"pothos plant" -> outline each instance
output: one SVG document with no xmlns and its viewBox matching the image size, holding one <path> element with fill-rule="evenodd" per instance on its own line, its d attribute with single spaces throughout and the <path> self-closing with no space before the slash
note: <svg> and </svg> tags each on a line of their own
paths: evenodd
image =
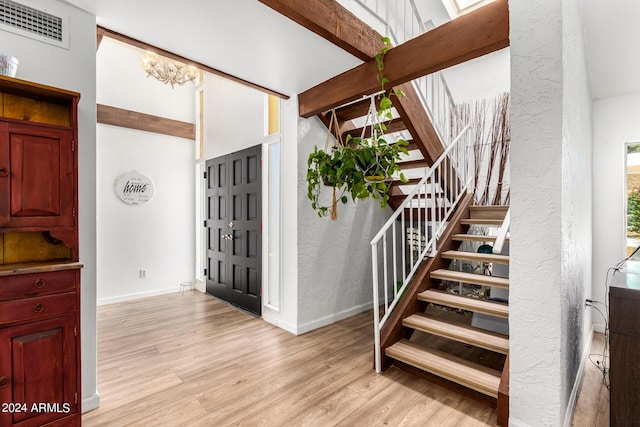
<svg viewBox="0 0 640 427">
<path fill-rule="evenodd" d="M 408 182 L 398 164 L 402 154 L 408 155 L 407 147 L 408 143 L 405 139 L 400 138 L 393 142 L 388 142 L 384 133 L 393 117 L 391 96 L 405 96 L 400 90 L 387 91 L 384 86 L 390 81 L 384 77 L 384 57 L 390 48 L 390 38 L 382 37 L 383 47 L 375 56 L 377 67 L 377 78 L 380 84 L 381 90 L 377 96 L 378 106 L 377 111 L 373 104 L 366 123 L 371 130 L 369 137 L 353 137 L 349 134 L 344 141 L 339 136 L 337 123 L 333 112 L 328 132 L 333 132 L 332 124 L 335 124 L 336 143 L 329 149 L 320 149 L 316 146 L 308 158 L 307 182 L 308 188 L 308 197 L 311 201 L 312 208 L 322 217 L 326 216 L 330 210 L 332 219 L 337 219 L 336 208 L 338 200 L 345 205 L 348 201 L 348 194 L 353 201 L 370 197 L 378 201 L 380 206 L 385 209 L 388 205 L 389 180 L 396 175 L 403 182 Z M 333 187 L 333 198 L 331 206 L 324 206 L 319 202 L 322 186 Z"/>
</svg>

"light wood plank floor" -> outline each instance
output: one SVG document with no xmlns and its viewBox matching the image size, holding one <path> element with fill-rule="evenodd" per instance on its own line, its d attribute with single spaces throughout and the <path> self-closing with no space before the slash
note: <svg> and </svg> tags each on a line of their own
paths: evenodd
<svg viewBox="0 0 640 427">
<path fill-rule="evenodd" d="M 478 426 L 495 425 L 495 410 L 394 368 L 379 376 L 372 369 L 372 337 L 371 314 L 367 312 L 298 337 L 281 330 L 199 292 L 186 292 L 98 307 L 98 387 L 101 397 L 101 407 L 83 416 L 83 426 L 380 426 Z M 580 426 L 601 426 L 602 414 L 590 414 Z M 586 413 L 594 412 L 593 405 L 579 401 L 578 406 Z"/>
</svg>

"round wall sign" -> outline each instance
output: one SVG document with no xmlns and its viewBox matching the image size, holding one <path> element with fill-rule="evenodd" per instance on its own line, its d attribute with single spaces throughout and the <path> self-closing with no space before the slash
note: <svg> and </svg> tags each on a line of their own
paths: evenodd
<svg viewBox="0 0 640 427">
<path fill-rule="evenodd" d="M 132 171 L 119 176 L 116 180 L 114 185 L 115 191 L 119 198 L 125 203 L 132 205 L 142 205 L 151 200 L 154 194 L 154 186 L 152 180 L 137 171 Z"/>
</svg>

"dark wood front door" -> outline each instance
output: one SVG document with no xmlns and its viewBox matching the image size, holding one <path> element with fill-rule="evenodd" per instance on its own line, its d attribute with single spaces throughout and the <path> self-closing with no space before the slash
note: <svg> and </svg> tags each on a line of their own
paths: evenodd
<svg viewBox="0 0 640 427">
<path fill-rule="evenodd" d="M 207 230 L 207 272 L 206 289 L 208 293 L 256 314 L 261 315 L 261 244 L 261 145 L 206 161 L 207 179 L 207 218 L 205 226 Z"/>
</svg>

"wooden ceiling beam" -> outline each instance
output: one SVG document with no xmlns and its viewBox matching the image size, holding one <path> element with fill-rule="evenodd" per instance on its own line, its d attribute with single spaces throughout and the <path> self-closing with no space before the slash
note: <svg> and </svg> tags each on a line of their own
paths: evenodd
<svg viewBox="0 0 640 427">
<path fill-rule="evenodd" d="M 336 0 L 259 0 L 260 2 L 336 45 L 360 59 L 364 61 L 370 60 L 384 46 L 378 33 L 341 5 Z"/>
<path fill-rule="evenodd" d="M 386 87 L 395 87 L 415 79 L 487 54 L 509 46 L 509 13 L 507 0 L 497 0 L 474 11 L 459 17 L 432 30 L 389 50 L 385 57 L 385 76 L 389 81 Z M 379 83 L 376 78 L 378 70 L 374 59 L 341 74 L 299 94 L 299 110 L 300 116 L 307 118 L 379 90 Z"/>
<path fill-rule="evenodd" d="M 97 104 L 97 123 L 110 125 L 139 130 L 183 138 L 193 140 L 195 140 L 195 126 L 194 124 L 161 117 L 138 112 L 105 105 Z"/>
</svg>

